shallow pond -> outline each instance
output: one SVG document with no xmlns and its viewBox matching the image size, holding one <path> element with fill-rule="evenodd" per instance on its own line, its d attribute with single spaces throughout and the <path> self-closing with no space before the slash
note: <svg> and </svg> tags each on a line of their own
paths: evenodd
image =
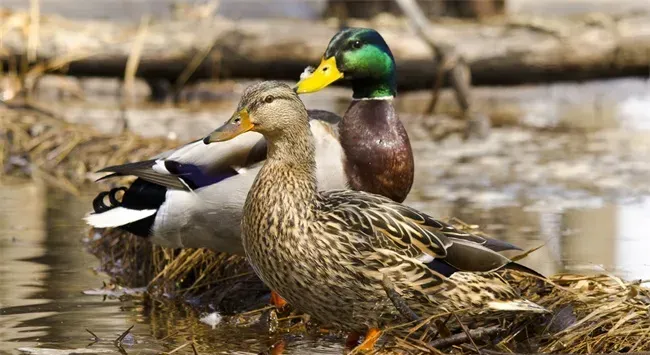
<svg viewBox="0 0 650 355">
<path fill-rule="evenodd" d="M 528 249 L 544 245 L 522 262 L 548 275 L 566 271 L 585 273 L 609 273 L 629 279 L 650 279 L 650 261 L 646 258 L 650 245 L 646 219 L 650 212 L 650 132 L 645 130 L 648 125 L 608 124 L 600 129 L 538 129 L 509 126 L 494 129 L 488 140 L 464 142 L 454 135 L 440 142 L 431 142 L 432 118 L 420 118 L 403 114 L 416 154 L 417 171 L 415 184 L 407 203 L 439 217 L 456 217 L 466 222 L 479 225 L 484 231 Z M 85 251 L 81 240 L 89 233 L 81 219 L 89 207 L 94 191 L 75 197 L 34 182 L 6 182 L 0 188 L 0 304 L 0 354 L 18 354 L 22 351 L 35 354 L 108 353 L 152 354 L 176 350 L 174 354 L 193 354 L 189 342 L 195 342 L 199 353 L 257 353 L 268 350 L 276 339 L 265 330 L 218 324 L 212 326 L 188 306 L 149 300 L 142 295 L 112 294 L 98 291 L 110 277 L 94 271 L 99 261 Z M 342 353 L 341 338 L 304 339 L 290 341 L 285 353 Z M 130 326 L 134 326 L 119 349 L 112 342 Z M 645 93 L 638 106 L 648 108 L 650 96 Z M 96 334 L 100 339 L 96 342 L 87 330 Z M 226 117 L 229 107 L 218 114 Z"/>
</svg>

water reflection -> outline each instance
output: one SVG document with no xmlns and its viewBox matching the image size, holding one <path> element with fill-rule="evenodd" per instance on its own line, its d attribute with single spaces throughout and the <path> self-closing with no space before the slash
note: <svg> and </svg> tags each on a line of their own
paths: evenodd
<svg viewBox="0 0 650 355">
<path fill-rule="evenodd" d="M 547 275 L 565 272 L 586 273 L 609 273 L 628 279 L 650 279 L 650 262 L 647 257 L 647 252 L 650 248 L 650 233 L 647 228 L 647 217 L 650 212 L 650 198 L 645 197 L 632 201 L 626 201 L 612 204 L 606 203 L 594 208 L 568 208 L 560 210 L 543 211 L 527 210 L 520 205 L 514 206 L 485 208 L 476 204 L 467 205 L 461 202 L 421 201 L 410 203 L 437 216 L 453 216 L 465 221 L 481 226 L 482 230 L 491 235 L 506 240 L 527 250 L 543 245 L 543 247 L 528 256 L 522 263 L 534 268 Z"/>
<path fill-rule="evenodd" d="M 3 202 L 0 214 L 0 327 L 0 352 L 18 353 L 16 348 L 39 346 L 46 348 L 77 348 L 87 346 L 91 337 L 84 329 L 91 329 L 101 337 L 113 340 L 121 331 L 138 322 L 139 301 L 102 300 L 101 296 L 83 296 L 83 290 L 101 286 L 105 276 L 95 274 L 92 270 L 98 260 L 85 252 L 80 241 L 85 229 L 80 220 L 88 205 L 88 199 L 81 199 L 55 191 L 49 191 L 39 183 L 0 187 L 0 198 Z M 139 335 L 148 334 L 149 326 L 144 324 L 135 326 L 133 333 Z M 112 343 L 97 346 L 113 348 Z"/>
<path fill-rule="evenodd" d="M 0 262 L 0 345 L 2 340 L 17 339 L 20 346 L 21 333 L 26 332 L 36 336 L 41 336 L 47 334 L 42 325 L 28 326 L 25 323 L 31 320 L 43 318 L 53 313 L 37 309 L 39 305 L 46 304 L 49 300 L 33 297 L 43 289 L 47 266 L 33 261 L 45 254 L 46 250 L 43 244 L 46 237 L 45 218 L 44 187 L 34 184 L 28 184 L 3 188 L 2 198 L 3 202 L 0 208 Z M 32 311 L 7 315 L 6 308 L 28 309 L 33 306 Z M 18 210 L 14 206 L 23 206 Z"/>
</svg>

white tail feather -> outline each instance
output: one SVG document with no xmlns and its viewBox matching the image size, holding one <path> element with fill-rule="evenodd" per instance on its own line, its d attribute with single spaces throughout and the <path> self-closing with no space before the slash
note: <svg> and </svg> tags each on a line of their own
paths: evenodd
<svg viewBox="0 0 650 355">
<path fill-rule="evenodd" d="M 116 207 L 107 211 L 99 213 L 91 213 L 85 216 L 84 219 L 86 223 L 96 228 L 118 227 L 130 223 L 149 217 L 156 213 L 157 209 L 152 209 L 138 210 L 121 207 Z"/>
<path fill-rule="evenodd" d="M 530 301 L 523 299 L 518 300 L 502 301 L 492 301 L 488 303 L 488 307 L 494 310 L 503 311 L 518 311 L 540 313 L 545 313 L 549 312 L 547 309 Z"/>
</svg>

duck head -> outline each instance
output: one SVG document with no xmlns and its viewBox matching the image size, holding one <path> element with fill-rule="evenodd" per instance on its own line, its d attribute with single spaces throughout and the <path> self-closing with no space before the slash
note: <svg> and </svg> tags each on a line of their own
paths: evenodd
<svg viewBox="0 0 650 355">
<path fill-rule="evenodd" d="M 394 96 L 396 92 L 396 83 L 395 62 L 392 54 L 388 46 L 382 37 L 377 31 L 367 28 L 348 28 L 339 32 L 332 38 L 318 67 L 311 72 L 307 70 L 301 75 L 301 79 L 294 89 L 299 94 L 316 92 L 341 79 L 350 80 L 353 90 L 353 97 L 358 99 L 367 98 L 374 98 Z"/>
<path fill-rule="evenodd" d="M 309 127 L 308 116 L 305 106 L 292 88 L 283 83 L 275 81 L 265 81 L 246 88 L 234 113 L 225 124 L 203 139 L 204 144 L 226 141 L 249 131 L 254 131 L 262 134 L 268 138 L 273 138 L 276 134 L 292 133 L 291 127 Z"/>
</svg>

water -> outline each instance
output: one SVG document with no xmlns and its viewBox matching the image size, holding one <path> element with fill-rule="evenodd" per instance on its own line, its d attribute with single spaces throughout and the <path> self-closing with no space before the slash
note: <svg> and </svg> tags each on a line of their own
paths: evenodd
<svg viewBox="0 0 650 355">
<path fill-rule="evenodd" d="M 566 271 L 585 273 L 609 273 L 628 279 L 650 279 L 650 263 L 647 259 L 650 241 L 646 219 L 650 211 L 650 168 L 646 162 L 650 152 L 650 135 L 646 114 L 650 96 L 641 92 L 623 113 L 598 122 L 606 122 L 600 127 L 594 124 L 570 128 L 547 127 L 536 129 L 524 124 L 494 129 L 489 139 L 481 142 L 462 142 L 456 135 L 438 143 L 429 139 L 435 118 L 421 118 L 407 112 L 402 115 L 410 134 L 416 155 L 416 182 L 407 203 L 438 217 L 455 216 L 466 222 L 480 225 L 485 232 L 528 249 L 544 245 L 522 262 L 548 275 Z M 96 291 L 110 281 L 108 276 L 94 271 L 99 262 L 86 252 L 81 241 L 88 231 L 81 221 L 95 190 L 88 190 L 80 199 L 37 183 L 24 181 L 0 184 L 0 315 L 0 354 L 18 354 L 20 348 L 31 353 L 58 354 L 55 349 L 69 353 L 159 354 L 186 345 L 175 354 L 193 354 L 188 342 L 195 342 L 199 353 L 257 353 L 267 350 L 279 338 L 260 328 L 236 326 L 235 322 L 227 319 L 213 327 L 200 321 L 203 315 L 187 306 L 161 300 L 152 301 L 139 294 L 106 295 Z M 292 340 L 285 351 L 289 354 L 316 353 L 341 354 L 343 339 L 332 337 L 323 339 L 306 337 Z M 142 110 L 140 119 L 148 118 L 152 121 L 170 107 L 151 107 Z M 227 118 L 233 102 L 210 106 L 216 117 Z M 132 326 L 121 351 L 112 341 Z M 312 102 L 341 111 L 338 104 L 315 97 Z M 194 129 L 209 130 L 213 119 L 205 115 L 205 125 Z M 96 343 L 86 329 L 95 333 L 100 339 Z M 547 111 L 549 123 L 558 121 Z"/>
</svg>

